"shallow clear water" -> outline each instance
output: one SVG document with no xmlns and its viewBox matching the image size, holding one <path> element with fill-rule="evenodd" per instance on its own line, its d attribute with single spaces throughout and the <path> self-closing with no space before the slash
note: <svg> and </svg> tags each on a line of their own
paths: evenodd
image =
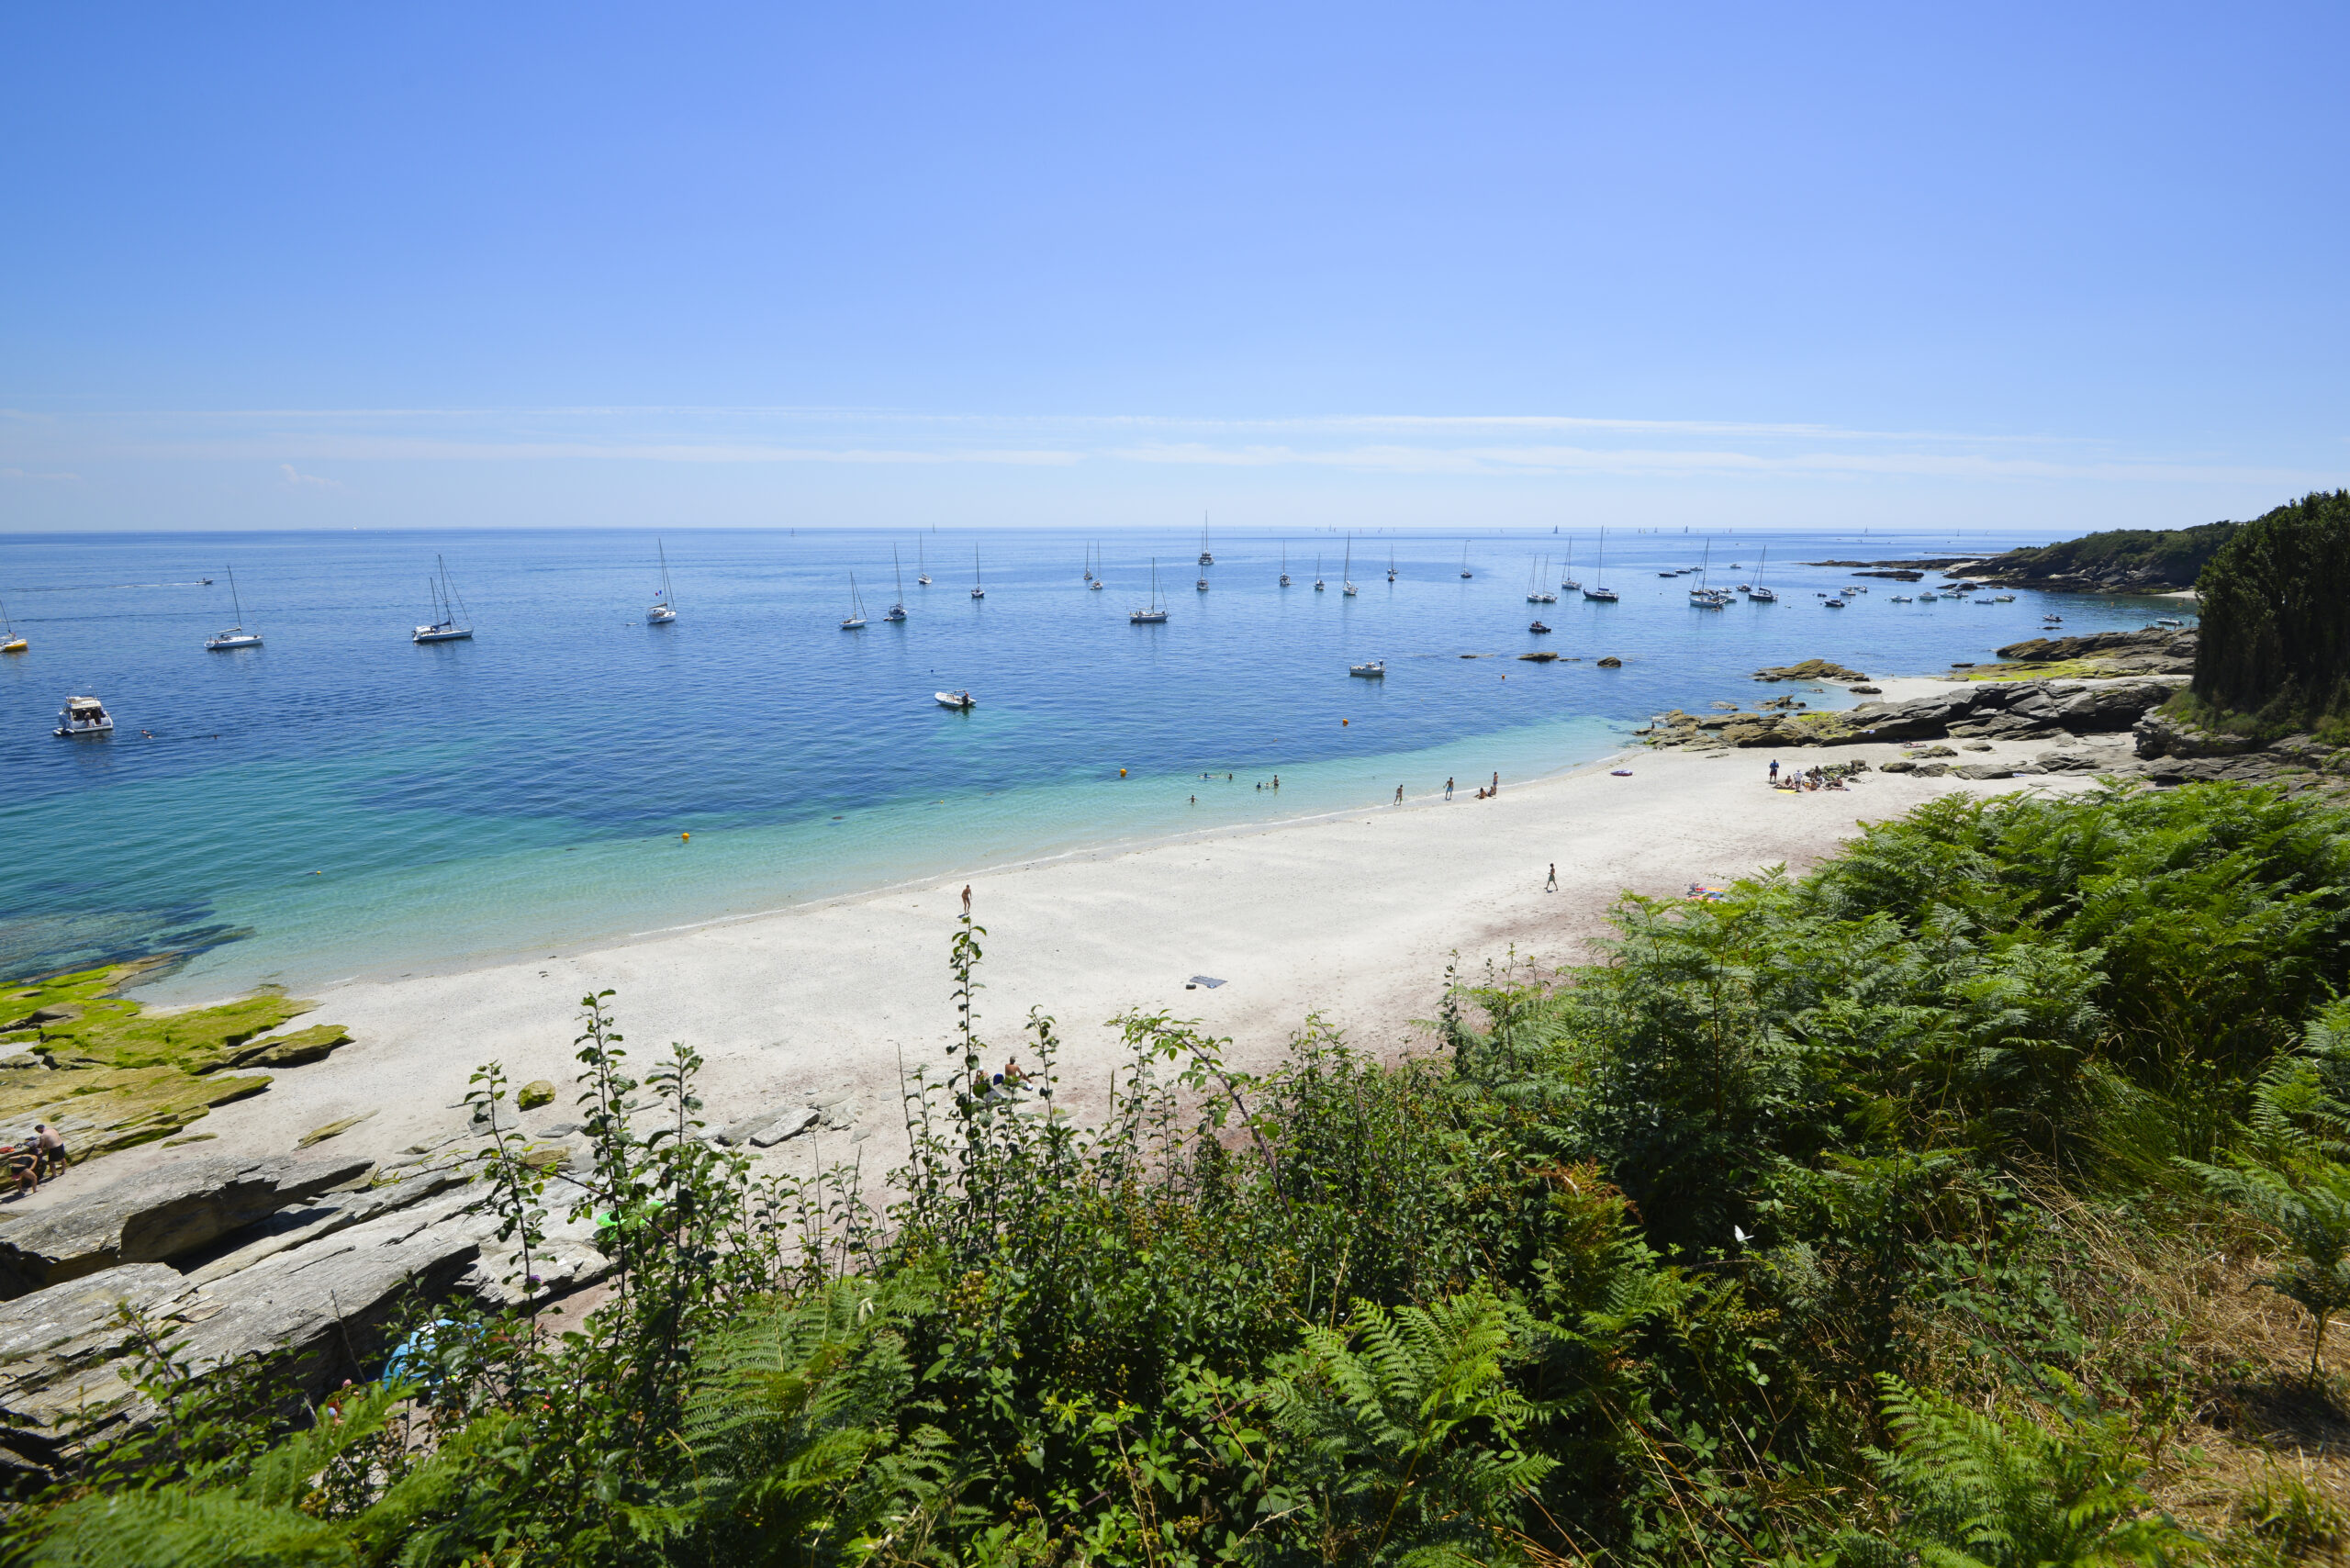
<svg viewBox="0 0 2350 1568">
<path fill-rule="evenodd" d="M 164 991 L 206 996 L 270 979 L 295 986 L 579 945 L 1019 858 L 1355 806 L 1500 774 L 1522 780 L 1603 756 L 1654 711 L 1748 695 L 1751 669 L 1818 655 L 1880 674 L 1930 673 L 2031 634 L 2052 608 L 2070 633 L 2143 624 L 2175 603 L 2020 594 L 2013 604 L 1893 604 L 1891 581 L 1830 611 L 1814 593 L 1854 579 L 1800 561 L 1954 553 L 1939 538 L 1743 535 L 1714 545 L 1716 584 L 1749 581 L 1763 547 L 1780 603 L 1698 611 L 1660 567 L 1698 563 L 1698 538 L 1611 535 L 1606 573 L 1621 603 L 1525 602 L 1538 557 L 1555 593 L 1565 536 L 1471 542 L 1464 581 L 1460 534 L 1357 540 L 1352 599 L 1340 591 L 1342 540 L 1290 539 L 1291 589 L 1277 587 L 1281 540 L 1219 536 L 1206 594 L 1194 589 L 1196 542 L 1175 536 L 1102 540 L 1107 592 L 1083 587 L 1084 541 L 1061 532 L 978 535 L 986 599 L 971 599 L 973 535 L 921 536 L 934 587 L 916 587 L 915 538 L 901 538 L 908 622 L 878 619 L 897 592 L 889 538 L 862 532 L 667 532 L 679 621 L 655 628 L 642 619 L 657 577 L 651 533 L 520 532 L 0 536 L 0 598 L 30 651 L 0 661 L 0 972 L 24 974 L 164 946 L 203 949 Z M 443 553 L 477 633 L 468 644 L 412 645 L 435 555 Z M 67 694 L 101 697 L 120 726 L 108 740 L 57 740 L 49 732 Z M 230 622 L 229 565 L 263 649 L 208 654 L 203 637 Z M 1133 627 L 1156 551 L 1168 625 Z M 969 688 L 979 706 L 959 714 L 933 701 L 936 689 Z M 854 569 L 871 624 L 843 633 Z M 1384 680 L 1348 678 L 1348 663 L 1384 657 Z M 1542 666 L 1508 656 L 1538 646 L 1562 655 Z"/>
</svg>

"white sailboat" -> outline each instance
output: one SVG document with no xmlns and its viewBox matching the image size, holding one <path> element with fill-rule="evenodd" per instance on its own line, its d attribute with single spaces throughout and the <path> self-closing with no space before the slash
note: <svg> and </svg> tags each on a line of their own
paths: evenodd
<svg viewBox="0 0 2350 1568">
<path fill-rule="evenodd" d="M 841 629 L 845 631 L 861 630 L 867 627 L 867 622 L 853 571 L 850 576 L 852 593 L 852 613 L 841 622 Z"/>
<path fill-rule="evenodd" d="M 257 633 L 247 633 L 241 625 L 241 607 L 231 566 L 228 572 L 238 624 L 218 633 L 207 640 L 205 645 L 208 651 L 225 651 L 263 645 L 263 637 Z"/>
<path fill-rule="evenodd" d="M 1326 591 L 1326 584 L 1321 574 L 1320 557 L 1317 553 L 1315 582 L 1314 587 L 1316 592 Z"/>
<path fill-rule="evenodd" d="M 1285 588 L 1292 586 L 1292 578 L 1286 568 L 1286 553 L 1284 541 L 1281 553 L 1281 570 L 1279 577 L 1279 587 Z"/>
<path fill-rule="evenodd" d="M 1469 541 L 1464 539 L 1462 561 L 1460 576 L 1462 579 L 1470 579 L 1473 575 L 1468 566 L 1468 559 Z"/>
<path fill-rule="evenodd" d="M 1105 588 L 1106 583 L 1098 569 L 1088 572 L 1088 588 L 1092 591 L 1101 591 Z M 1101 565 L 1098 544 L 1094 548 L 1093 566 L 1097 569 Z"/>
<path fill-rule="evenodd" d="M 1707 586 L 1709 577 L 1710 543 L 1708 539 L 1701 558 L 1700 585 L 1688 592 L 1689 601 L 1694 608 L 1718 610 L 1725 607 L 1725 599 Z"/>
<path fill-rule="evenodd" d="M 985 591 L 980 580 L 979 554 L 975 544 L 974 554 L 974 584 L 970 591 L 970 597 L 975 599 L 984 599 Z"/>
<path fill-rule="evenodd" d="M 1543 580 L 1547 576 L 1547 560 L 1531 564 L 1529 567 L 1529 583 L 1527 602 L 1533 604 L 1556 603 L 1556 595 L 1549 591 L 1543 585 Z"/>
<path fill-rule="evenodd" d="M 1094 575 L 1092 568 L 1092 554 L 1091 547 L 1089 543 L 1083 575 L 1083 579 L 1089 583 L 1093 580 Z"/>
<path fill-rule="evenodd" d="M 1580 589 L 1585 601 L 1615 603 L 1618 601 L 1618 595 L 1613 590 L 1604 586 L 1604 562 L 1605 531 L 1604 527 L 1600 532 L 1593 583 Z"/>
<path fill-rule="evenodd" d="M 656 549 L 660 560 L 662 585 L 645 616 L 648 624 L 669 624 L 677 619 L 669 576 L 666 568 L 665 545 L 656 539 Z"/>
<path fill-rule="evenodd" d="M 918 535 L 918 567 L 917 585 L 924 587 L 932 586 L 932 579 L 926 572 L 923 555 L 923 541 Z"/>
<path fill-rule="evenodd" d="M 1764 586 L 1762 581 L 1762 567 L 1767 566 L 1767 546 L 1759 559 L 1753 585 L 1748 590 L 1748 597 L 1751 601 L 1774 602 L 1777 598 L 1775 591 Z"/>
<path fill-rule="evenodd" d="M 1351 546 L 1351 537 L 1349 536 L 1346 551 L 1345 561 L 1342 566 L 1342 595 L 1346 597 L 1355 597 L 1358 592 L 1356 585 L 1352 581 L 1350 576 Z"/>
<path fill-rule="evenodd" d="M 1567 536 L 1565 563 L 1562 567 L 1561 585 L 1561 590 L 1571 592 L 1578 590 L 1581 587 L 1580 581 L 1574 577 L 1572 563 L 1572 536 Z"/>
<path fill-rule="evenodd" d="M 1156 560 L 1153 556 L 1150 568 L 1151 596 L 1149 607 L 1130 611 L 1130 624 L 1153 624 L 1165 623 L 1169 617 L 1169 610 L 1159 605 L 1157 588 Z"/>
<path fill-rule="evenodd" d="M 436 554 L 439 574 L 438 580 L 429 577 L 428 586 L 433 596 L 436 620 L 431 623 L 416 627 L 412 633 L 412 643 L 424 644 L 472 639 L 473 633 L 470 627 L 460 623 L 455 611 L 463 608 L 463 601 L 455 592 L 447 574 L 444 558 Z"/>
<path fill-rule="evenodd" d="M 1398 573 L 1393 550 L 1391 547 L 1391 562 L 1386 573 L 1386 578 L 1391 584 L 1397 580 Z"/>
<path fill-rule="evenodd" d="M 1203 510 L 1202 546 L 1197 564 L 1203 566 L 1214 565 L 1214 559 L 1208 547 L 1208 533 L 1207 512 Z"/>
<path fill-rule="evenodd" d="M 902 571 L 900 554 L 897 546 L 892 545 L 893 567 L 897 588 L 897 599 L 884 617 L 886 622 L 896 623 L 904 622 L 908 618 L 902 600 Z"/>
</svg>

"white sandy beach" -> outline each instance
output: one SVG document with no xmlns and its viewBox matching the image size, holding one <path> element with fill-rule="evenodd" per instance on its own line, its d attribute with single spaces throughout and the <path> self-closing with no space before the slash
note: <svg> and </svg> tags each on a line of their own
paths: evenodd
<svg viewBox="0 0 2350 1568">
<path fill-rule="evenodd" d="M 1315 1010 L 1364 1048 L 1391 1054 L 1427 1043 L 1411 1021 L 1434 1014 L 1454 954 L 1467 973 L 1511 956 L 1550 966 L 1583 960 L 1619 892 L 1670 895 L 1783 863 L 1799 869 L 1831 851 L 1863 822 L 1890 817 L 1942 792 L 2080 788 L 2078 775 L 1978 783 L 1869 772 L 1848 791 L 1794 794 L 1766 788 L 1767 754 L 1639 751 L 1479 801 L 1468 778 L 1450 803 L 1434 796 L 1317 819 L 992 870 L 968 878 L 987 941 L 979 1013 L 992 1067 L 1016 1049 L 1032 1005 L 1058 1020 L 1065 1099 L 1083 1110 L 1124 1056 L 1108 1019 L 1127 1009 L 1165 1009 L 1231 1039 L 1239 1064 L 1269 1064 Z M 330 988 L 299 1024 L 339 1022 L 356 1038 L 326 1062 L 281 1071 L 266 1094 L 218 1109 L 197 1125 L 206 1152 L 282 1153 L 312 1127 L 371 1111 L 337 1146 L 386 1158 L 459 1131 L 468 1074 L 495 1058 L 515 1082 L 547 1077 L 566 1087 L 563 1102 L 531 1121 L 567 1120 L 575 1021 L 582 993 L 610 988 L 631 1055 L 641 1070 L 674 1038 L 703 1052 L 706 1117 L 713 1126 L 780 1103 L 850 1090 L 860 1112 L 854 1129 L 818 1134 L 812 1148 L 828 1161 L 856 1149 L 869 1170 L 899 1157 L 898 1064 L 946 1063 L 954 1017 L 946 961 L 962 877 L 518 964 Z M 117 1175 L 179 1153 L 158 1146 L 113 1158 Z M 1897 746 L 1838 747 L 1833 756 L 1888 761 Z M 812 1153 L 806 1136 L 773 1151 L 803 1169 Z M 2034 744 L 1998 748 L 2006 761 L 2045 748 Z M 1226 983 L 1186 990 L 1200 974 Z M 1554 861 L 1560 890 L 1543 890 Z"/>
</svg>

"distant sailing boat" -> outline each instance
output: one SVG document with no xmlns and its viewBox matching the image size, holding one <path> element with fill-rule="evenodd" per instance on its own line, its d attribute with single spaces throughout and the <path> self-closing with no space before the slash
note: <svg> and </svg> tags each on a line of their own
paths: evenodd
<svg viewBox="0 0 2350 1568">
<path fill-rule="evenodd" d="M 1582 588 L 1583 597 L 1588 601 L 1614 603 L 1619 600 L 1615 591 L 1604 586 L 1604 566 L 1605 528 L 1600 531 L 1593 585 Z"/>
<path fill-rule="evenodd" d="M 970 591 L 970 597 L 975 599 L 984 599 L 985 591 L 980 580 L 979 554 L 975 544 L 974 554 L 974 584 Z"/>
<path fill-rule="evenodd" d="M 1710 539 L 1706 543 L 1701 560 L 1699 587 L 1689 591 L 1688 596 L 1691 605 L 1695 608 L 1718 610 L 1724 608 L 1727 596 L 1709 588 Z"/>
<path fill-rule="evenodd" d="M 474 633 L 470 627 L 459 624 L 454 610 L 464 608 L 462 600 L 455 593 L 447 575 L 444 558 L 436 554 L 439 575 L 438 580 L 428 577 L 429 589 L 433 595 L 436 620 L 431 624 L 417 626 L 412 633 L 412 643 L 422 644 L 471 639 Z"/>
<path fill-rule="evenodd" d="M 27 640 L 14 633 L 12 623 L 7 619 L 4 605 L 0 605 L 0 654 L 14 654 L 26 652 L 28 645 Z"/>
<path fill-rule="evenodd" d="M 1572 536 L 1568 536 L 1566 547 L 1567 552 L 1560 586 L 1562 590 L 1571 592 L 1579 589 L 1581 586 L 1579 580 L 1574 577 L 1572 566 Z"/>
<path fill-rule="evenodd" d="M 1342 595 L 1348 597 L 1355 597 L 1358 592 L 1357 587 L 1350 579 L 1351 536 L 1349 535 L 1346 553 L 1345 563 L 1342 568 Z"/>
<path fill-rule="evenodd" d="M 918 534 L 918 574 L 917 580 L 918 586 L 930 587 L 933 581 L 926 572 L 926 567 L 923 563 L 923 541 Z"/>
<path fill-rule="evenodd" d="M 1208 534 L 1207 513 L 1203 509 L 1203 524 L 1202 549 L 1198 558 L 1198 564 L 1203 566 L 1214 565 L 1214 557 L 1208 547 Z"/>
<path fill-rule="evenodd" d="M 890 622 L 904 622 L 908 618 L 902 600 L 902 574 L 901 564 L 898 548 L 892 544 L 893 567 L 897 587 L 897 599 L 883 619 Z"/>
<path fill-rule="evenodd" d="M 668 624 L 677 619 L 666 559 L 666 548 L 656 540 L 656 549 L 659 554 L 663 584 L 645 617 L 647 624 Z"/>
<path fill-rule="evenodd" d="M 1317 553 L 1315 586 L 1315 592 L 1326 591 L 1326 585 L 1321 574 L 1320 557 Z"/>
<path fill-rule="evenodd" d="M 1155 624 L 1167 622 L 1169 616 L 1169 610 L 1159 605 L 1157 587 L 1156 558 L 1152 557 L 1150 572 L 1151 594 L 1149 608 L 1130 610 L 1130 624 Z"/>
<path fill-rule="evenodd" d="M 866 628 L 867 622 L 853 571 L 849 574 L 852 591 L 852 613 L 841 622 L 841 630 L 860 630 Z"/>
<path fill-rule="evenodd" d="M 1391 547 L 1391 562 L 1386 573 L 1386 579 L 1391 583 L 1397 580 L 1398 574 L 1393 549 Z"/>
<path fill-rule="evenodd" d="M 1091 547 L 1089 543 L 1083 575 L 1083 580 L 1090 582 L 1093 580 L 1094 575 L 1092 568 L 1092 554 Z"/>
<path fill-rule="evenodd" d="M 1778 597 L 1774 590 L 1762 585 L 1762 578 L 1763 566 L 1767 565 L 1767 547 L 1765 547 L 1758 562 L 1754 584 L 1748 591 L 1750 600 L 1767 602 L 1774 602 Z"/>
<path fill-rule="evenodd" d="M 235 585 L 232 566 L 227 569 L 232 594 L 232 602 L 239 623 L 208 638 L 204 645 L 210 651 L 222 651 L 261 646 L 263 641 L 258 633 L 246 633 L 241 625 L 241 607 Z"/>
<path fill-rule="evenodd" d="M 1474 576 L 1468 566 L 1467 561 L 1469 546 L 1469 541 L 1464 539 L 1462 564 L 1459 576 L 1465 580 Z"/>
<path fill-rule="evenodd" d="M 1099 570 L 1089 570 L 1088 578 L 1088 586 L 1091 591 L 1102 591 L 1106 585 Z M 1098 543 L 1093 550 L 1093 567 L 1098 568 L 1101 564 Z"/>
<path fill-rule="evenodd" d="M 1279 586 L 1285 588 L 1292 586 L 1292 578 L 1286 568 L 1285 541 L 1281 547 L 1281 570 L 1279 580 Z"/>
</svg>

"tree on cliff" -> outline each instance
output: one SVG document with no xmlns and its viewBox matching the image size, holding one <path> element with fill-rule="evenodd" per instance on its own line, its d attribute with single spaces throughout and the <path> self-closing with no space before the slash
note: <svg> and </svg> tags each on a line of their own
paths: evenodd
<svg viewBox="0 0 2350 1568">
<path fill-rule="evenodd" d="M 2314 724 L 2329 717 L 2350 716 L 2350 490 L 2312 493 L 2243 526 L 2214 555 L 2198 579 L 2203 618 L 2192 689 L 2199 699 L 2222 711 L 2257 715 L 2266 723 Z"/>
</svg>

